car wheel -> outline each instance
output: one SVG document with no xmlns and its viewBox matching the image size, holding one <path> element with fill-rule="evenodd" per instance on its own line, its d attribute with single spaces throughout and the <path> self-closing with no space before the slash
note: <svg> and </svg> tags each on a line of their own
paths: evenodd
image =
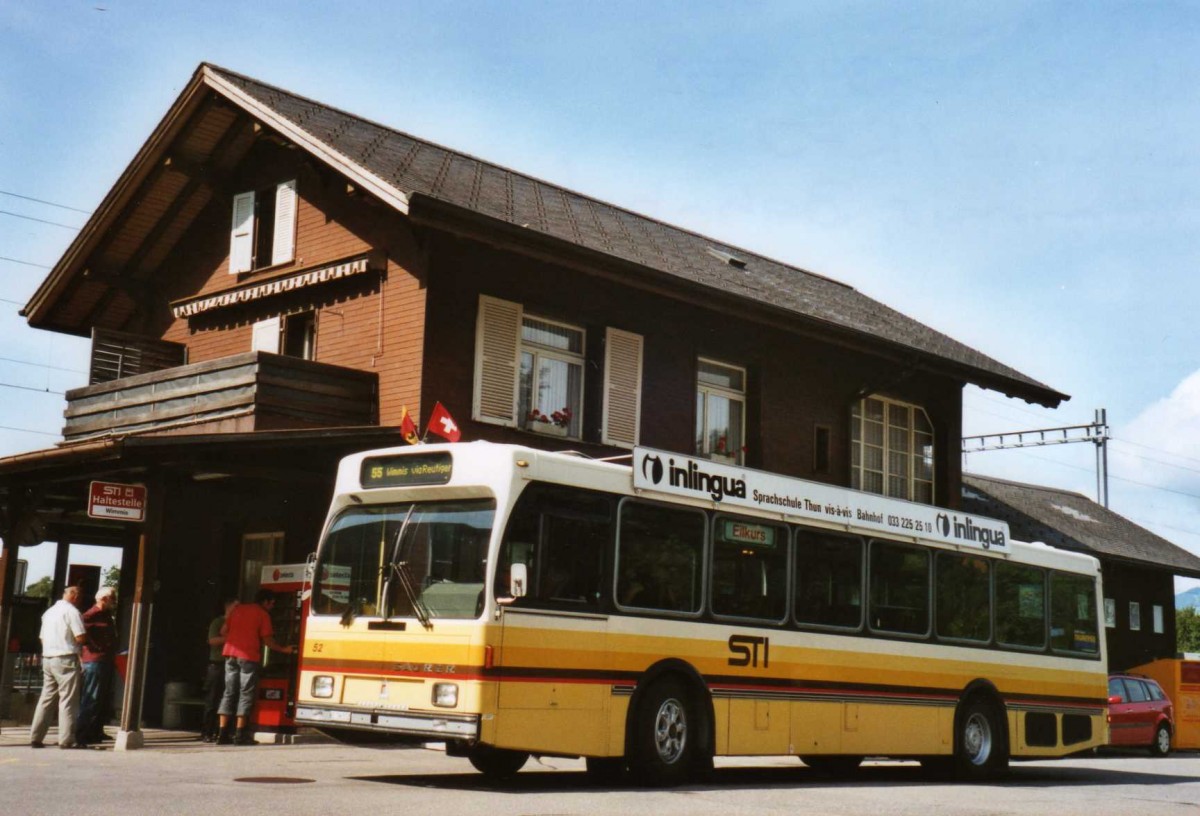
<svg viewBox="0 0 1200 816">
<path fill-rule="evenodd" d="M 1165 757 L 1170 753 L 1171 745 L 1171 735 L 1169 727 L 1165 723 L 1161 723 L 1156 730 L 1154 740 L 1150 747 L 1150 752 L 1152 756 L 1159 757 Z"/>
</svg>

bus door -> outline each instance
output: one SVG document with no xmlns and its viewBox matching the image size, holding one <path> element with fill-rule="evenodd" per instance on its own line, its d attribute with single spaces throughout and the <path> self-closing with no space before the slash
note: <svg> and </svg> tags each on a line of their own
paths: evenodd
<svg viewBox="0 0 1200 816">
<path fill-rule="evenodd" d="M 497 564 L 495 590 L 502 629 L 497 665 L 501 670 L 497 701 L 497 745 L 523 750 L 602 755 L 608 753 L 608 710 L 612 685 L 606 681 L 608 616 L 601 614 L 602 585 L 611 524 L 607 498 L 541 485 L 530 488 L 514 512 Z"/>
</svg>

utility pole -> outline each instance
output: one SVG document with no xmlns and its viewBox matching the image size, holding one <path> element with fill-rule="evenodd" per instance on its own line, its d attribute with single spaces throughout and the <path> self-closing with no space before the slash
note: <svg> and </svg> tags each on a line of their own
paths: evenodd
<svg viewBox="0 0 1200 816">
<path fill-rule="evenodd" d="M 1107 442 L 1110 437 L 1106 408 L 1095 409 L 1094 423 L 1069 426 L 966 437 L 962 438 L 962 450 L 964 454 L 994 450 L 1043 446 L 1083 442 L 1089 442 L 1095 444 L 1096 454 L 1097 501 L 1107 509 L 1109 505 L 1107 459 Z"/>
</svg>

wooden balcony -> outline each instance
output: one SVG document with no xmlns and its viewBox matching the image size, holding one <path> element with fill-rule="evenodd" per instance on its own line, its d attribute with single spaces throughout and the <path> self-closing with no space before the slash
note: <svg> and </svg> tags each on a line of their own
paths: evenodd
<svg viewBox="0 0 1200 816">
<path fill-rule="evenodd" d="M 371 425 L 378 424 L 377 374 L 262 352 L 251 352 L 205 362 L 174 367 L 114 380 L 68 391 L 63 441 L 72 442 L 105 436 L 150 433 L 203 433 Z"/>
</svg>

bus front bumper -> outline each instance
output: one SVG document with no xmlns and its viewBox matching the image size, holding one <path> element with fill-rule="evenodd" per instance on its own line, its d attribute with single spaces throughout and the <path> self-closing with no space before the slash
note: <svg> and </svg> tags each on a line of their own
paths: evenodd
<svg viewBox="0 0 1200 816">
<path fill-rule="evenodd" d="M 300 704 L 296 707 L 294 720 L 299 724 L 321 727 L 333 727 L 405 735 L 458 739 L 474 739 L 478 737 L 479 727 L 479 715 L 451 715 L 380 709 L 351 709 Z"/>
</svg>

